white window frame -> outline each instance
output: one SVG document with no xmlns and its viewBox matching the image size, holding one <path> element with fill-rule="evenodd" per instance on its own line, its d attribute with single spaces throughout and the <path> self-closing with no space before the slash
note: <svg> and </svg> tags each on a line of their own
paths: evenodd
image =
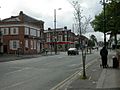
<svg viewBox="0 0 120 90">
<path fill-rule="evenodd" d="M 58 35 L 58 41 L 62 41 L 63 40 L 62 35 Z"/>
<path fill-rule="evenodd" d="M 13 50 L 18 50 L 19 46 L 19 40 L 10 40 L 9 45 L 10 49 Z"/>
<path fill-rule="evenodd" d="M 40 37 L 40 32 L 41 31 L 37 30 L 37 37 Z"/>
<path fill-rule="evenodd" d="M 29 46 L 28 40 L 25 40 L 25 47 L 28 48 Z"/>
<path fill-rule="evenodd" d="M 34 40 L 34 49 L 36 49 L 36 40 Z"/>
<path fill-rule="evenodd" d="M 8 35 L 9 33 L 9 28 L 1 28 L 2 34 L 4 35 Z"/>
<path fill-rule="evenodd" d="M 25 35 L 29 35 L 29 28 L 27 27 L 25 27 Z"/>
<path fill-rule="evenodd" d="M 19 28 L 17 27 L 11 27 L 10 30 L 10 34 L 13 35 L 18 35 L 19 33 L 18 32 Z M 14 31 L 15 31 L 15 32 L 14 33 Z"/>
<path fill-rule="evenodd" d="M 48 36 L 47 41 L 48 42 L 50 42 L 50 38 Z"/>
<path fill-rule="evenodd" d="M 36 32 L 37 34 L 36 30 L 36 29 L 31 28 L 30 31 L 30 35 L 32 36 L 36 36 L 37 35 Z"/>
<path fill-rule="evenodd" d="M 31 49 L 33 49 L 33 40 L 31 40 Z"/>
</svg>

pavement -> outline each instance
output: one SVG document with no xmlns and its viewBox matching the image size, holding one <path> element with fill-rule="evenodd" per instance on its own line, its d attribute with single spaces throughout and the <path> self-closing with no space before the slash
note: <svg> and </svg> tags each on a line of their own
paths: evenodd
<svg viewBox="0 0 120 90">
<path fill-rule="evenodd" d="M 90 65 L 86 68 L 86 73 L 87 79 L 84 79 L 80 78 L 84 75 L 83 74 L 79 72 L 75 79 L 62 87 L 56 90 L 120 90 L 120 68 L 113 68 L 113 62 L 112 58 L 114 54 L 115 56 L 116 52 L 114 51 L 109 51 L 108 60 L 108 65 L 110 65 L 106 68 L 103 68 L 100 66 L 101 62 L 100 56 L 97 58 L 96 58 L 95 62 Z"/>
<path fill-rule="evenodd" d="M 81 78 L 82 74 L 82 72 L 76 72 L 78 73 L 69 78 L 73 79 L 72 80 L 68 82 L 66 83 L 68 84 L 61 85 L 59 89 L 58 88 L 54 90 L 120 90 L 120 68 L 113 68 L 112 56 L 115 55 L 115 51 L 109 51 L 108 60 L 108 66 L 109 64 L 108 68 L 103 68 L 100 66 L 101 62 L 100 56 L 97 58 L 95 58 L 94 62 L 90 65 L 86 67 L 86 73 L 87 79 L 83 79 Z M 16 55 L 2 55 L 4 56 L 0 56 L 0 61 L 1 63 L 4 62 L 10 61 L 23 59 L 28 58 L 34 58 L 42 56 L 44 56 L 46 55 L 18 55 L 20 56 Z M 52 55 L 54 55 L 54 53 L 48 53 L 48 55 L 47 56 Z"/>
</svg>

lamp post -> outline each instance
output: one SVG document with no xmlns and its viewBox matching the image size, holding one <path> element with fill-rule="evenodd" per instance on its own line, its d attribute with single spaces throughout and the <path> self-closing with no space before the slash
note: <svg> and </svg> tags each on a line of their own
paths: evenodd
<svg viewBox="0 0 120 90">
<path fill-rule="evenodd" d="M 54 40 L 55 44 L 54 42 L 54 49 L 56 55 L 57 53 L 57 38 L 56 27 L 56 9 L 54 9 Z M 58 8 L 57 10 L 61 10 L 63 8 Z"/>
<path fill-rule="evenodd" d="M 106 48 L 106 32 L 105 34 L 106 30 L 106 22 L 105 9 L 106 5 L 105 0 L 103 0 L 103 4 L 104 14 L 104 45 Z"/>
<path fill-rule="evenodd" d="M 106 1 L 105 0 L 101 1 L 99 2 L 101 2 L 103 6 L 103 12 L 104 10 L 103 14 L 104 12 L 103 21 L 104 27 L 103 25 L 104 29 L 103 31 L 104 33 L 104 45 L 106 48 L 106 18 L 105 14 L 106 10 L 105 11 L 106 5 Z M 107 0 L 107 1 L 108 1 L 109 0 Z"/>
</svg>

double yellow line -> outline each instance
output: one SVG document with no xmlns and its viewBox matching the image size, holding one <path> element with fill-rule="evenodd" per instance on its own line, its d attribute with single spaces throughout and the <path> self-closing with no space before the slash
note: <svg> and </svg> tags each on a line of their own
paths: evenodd
<svg viewBox="0 0 120 90">
<path fill-rule="evenodd" d="M 58 90 L 65 86 L 66 84 L 66 86 L 70 84 L 71 83 L 73 83 L 71 82 L 78 78 L 81 74 L 82 73 L 82 69 L 79 71 L 77 71 L 73 74 L 58 84 L 49 90 Z M 86 69 L 95 62 L 99 60 L 97 59 L 96 59 L 92 61 L 86 65 Z"/>
</svg>

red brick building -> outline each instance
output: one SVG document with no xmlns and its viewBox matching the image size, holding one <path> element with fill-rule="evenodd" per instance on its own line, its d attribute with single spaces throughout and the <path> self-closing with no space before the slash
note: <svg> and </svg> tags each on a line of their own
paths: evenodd
<svg viewBox="0 0 120 90">
<path fill-rule="evenodd" d="M 5 20 L 0 21 L 0 31 L 2 32 L 3 36 L 2 35 L 3 47 L 3 53 L 14 54 L 18 53 L 23 54 L 34 54 L 38 53 L 43 49 L 44 45 L 44 22 L 40 20 L 37 20 L 25 14 L 21 11 L 18 16 L 12 16 L 9 18 L 3 19 Z"/>
<path fill-rule="evenodd" d="M 67 27 L 63 28 L 57 28 L 56 30 L 52 29 L 49 28 L 49 29 L 45 31 L 46 43 L 46 48 L 48 48 L 50 50 L 54 51 L 54 45 L 57 44 L 57 50 L 62 51 L 64 51 L 71 47 L 74 47 L 75 35 L 73 32 L 72 33 L 70 29 L 67 29 Z M 56 38 L 56 42 L 55 40 Z"/>
</svg>

